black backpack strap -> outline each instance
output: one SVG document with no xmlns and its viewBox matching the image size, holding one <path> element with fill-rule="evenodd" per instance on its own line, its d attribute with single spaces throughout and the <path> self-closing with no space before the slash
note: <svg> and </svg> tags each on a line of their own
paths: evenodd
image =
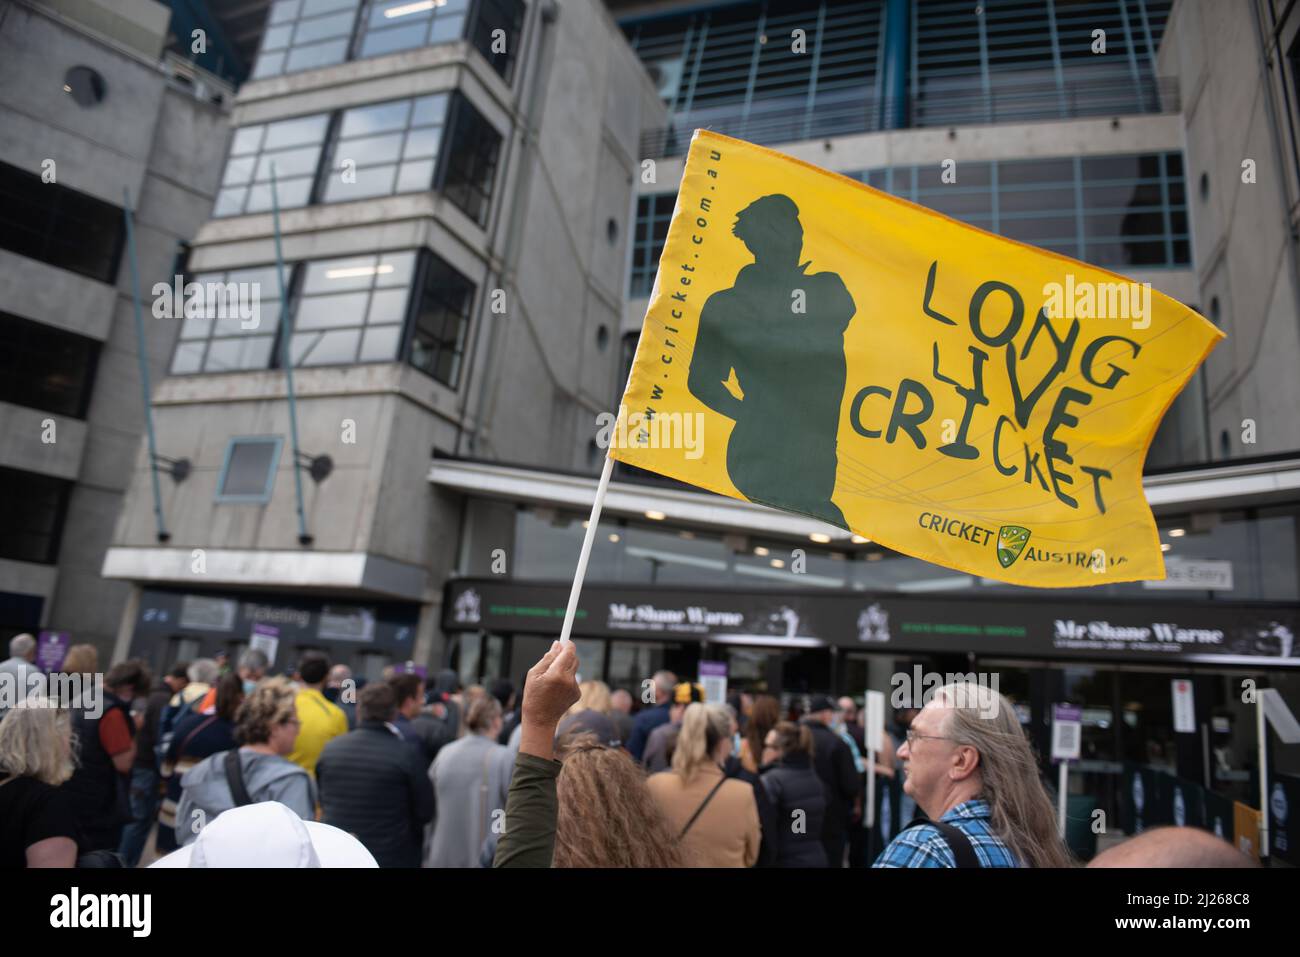
<svg viewBox="0 0 1300 957">
<path fill-rule="evenodd" d="M 916 818 L 908 824 L 907 828 L 925 825 L 931 826 L 938 830 L 954 857 L 956 868 L 979 868 L 983 866 L 967 835 L 959 829 L 949 823 L 921 818 Z"/>
<path fill-rule="evenodd" d="M 254 803 L 245 785 L 243 777 L 238 748 L 226 752 L 224 760 L 224 770 L 236 807 L 241 807 Z"/>
<path fill-rule="evenodd" d="M 682 840 L 698 818 L 708 805 L 721 786 L 726 782 L 727 778 L 724 776 L 713 788 L 708 794 L 685 825 L 678 836 L 678 841 Z"/>
</svg>

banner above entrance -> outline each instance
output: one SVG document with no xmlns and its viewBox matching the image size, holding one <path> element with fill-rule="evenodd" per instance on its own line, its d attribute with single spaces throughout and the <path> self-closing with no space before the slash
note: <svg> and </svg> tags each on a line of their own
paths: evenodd
<svg viewBox="0 0 1300 957">
<path fill-rule="evenodd" d="M 1300 624 L 1300 610 L 1288 605 L 1037 600 L 912 597 L 863 593 L 795 594 L 635 588 L 589 584 L 582 591 L 573 629 L 574 636 L 672 640 L 724 640 L 734 643 L 772 644 L 787 640 L 793 648 L 819 644 L 870 652 L 965 652 L 1057 658 L 1226 663 L 1300 667 L 1300 650 L 1293 639 Z M 547 635 L 559 634 L 570 585 L 490 579 L 457 579 L 446 584 L 443 627 L 447 631 L 476 630 Z"/>
</svg>

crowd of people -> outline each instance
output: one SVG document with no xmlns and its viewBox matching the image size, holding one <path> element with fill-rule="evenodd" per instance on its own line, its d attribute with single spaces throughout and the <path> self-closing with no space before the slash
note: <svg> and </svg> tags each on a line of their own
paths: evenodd
<svg viewBox="0 0 1300 957">
<path fill-rule="evenodd" d="M 812 695 L 801 715 L 788 714 L 775 696 L 733 694 L 726 704 L 708 703 L 702 686 L 659 671 L 648 684 L 651 697 L 639 711 L 629 691 L 579 679 L 577 648 L 556 642 L 517 689 L 508 681 L 464 687 L 453 670 L 440 671 L 432 681 L 405 670 L 365 683 L 318 651 L 304 654 L 289 675 L 272 675 L 266 654 L 251 648 L 235 662 L 201 659 L 174 667 L 156 683 L 142 660 L 120 661 L 102 676 L 103 696 L 95 708 L 33 696 L 0 716 L 0 867 L 137 867 L 150 850 L 157 866 L 214 866 L 213 861 L 297 861 L 299 866 L 462 867 L 1069 867 L 1076 863 L 1058 834 L 1054 805 L 1039 775 L 1038 760 L 1009 700 L 981 685 L 947 685 L 922 708 L 899 712 L 896 727 L 869 743 L 853 699 Z M 1098 857 L 1096 863 L 1130 866 L 1148 860 L 1245 864 L 1230 844 L 1181 828 L 1150 832 Z M 868 760 L 879 777 L 900 776 L 917 818 L 882 849 L 869 849 L 863 811 Z M 94 680 L 100 671 L 93 646 L 71 647 L 62 671 Z M 25 634 L 14 639 L 0 673 L 19 674 L 30 666 L 35 643 Z M 229 844 L 255 841 L 281 849 L 278 858 Z"/>
</svg>

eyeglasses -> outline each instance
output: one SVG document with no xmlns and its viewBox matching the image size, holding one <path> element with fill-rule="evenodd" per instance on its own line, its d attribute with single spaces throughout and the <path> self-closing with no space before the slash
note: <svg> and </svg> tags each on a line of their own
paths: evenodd
<svg viewBox="0 0 1300 957">
<path fill-rule="evenodd" d="M 916 740 L 927 738 L 939 740 L 953 740 L 944 736 L 925 735 L 917 733 L 914 730 L 908 729 L 905 736 L 909 747 L 913 746 Z"/>
</svg>

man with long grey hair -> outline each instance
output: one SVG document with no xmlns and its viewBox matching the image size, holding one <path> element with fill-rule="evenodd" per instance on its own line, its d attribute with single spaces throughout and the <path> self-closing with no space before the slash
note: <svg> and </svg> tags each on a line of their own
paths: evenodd
<svg viewBox="0 0 1300 957">
<path fill-rule="evenodd" d="M 913 822 L 886 847 L 873 867 L 1068 867 L 1074 863 L 1058 835 L 1052 803 L 1040 780 L 1037 760 L 1010 701 L 984 684 L 963 683 L 941 686 L 912 722 L 904 743 L 897 752 L 905 774 L 904 792 L 912 797 L 930 820 Z"/>
</svg>

